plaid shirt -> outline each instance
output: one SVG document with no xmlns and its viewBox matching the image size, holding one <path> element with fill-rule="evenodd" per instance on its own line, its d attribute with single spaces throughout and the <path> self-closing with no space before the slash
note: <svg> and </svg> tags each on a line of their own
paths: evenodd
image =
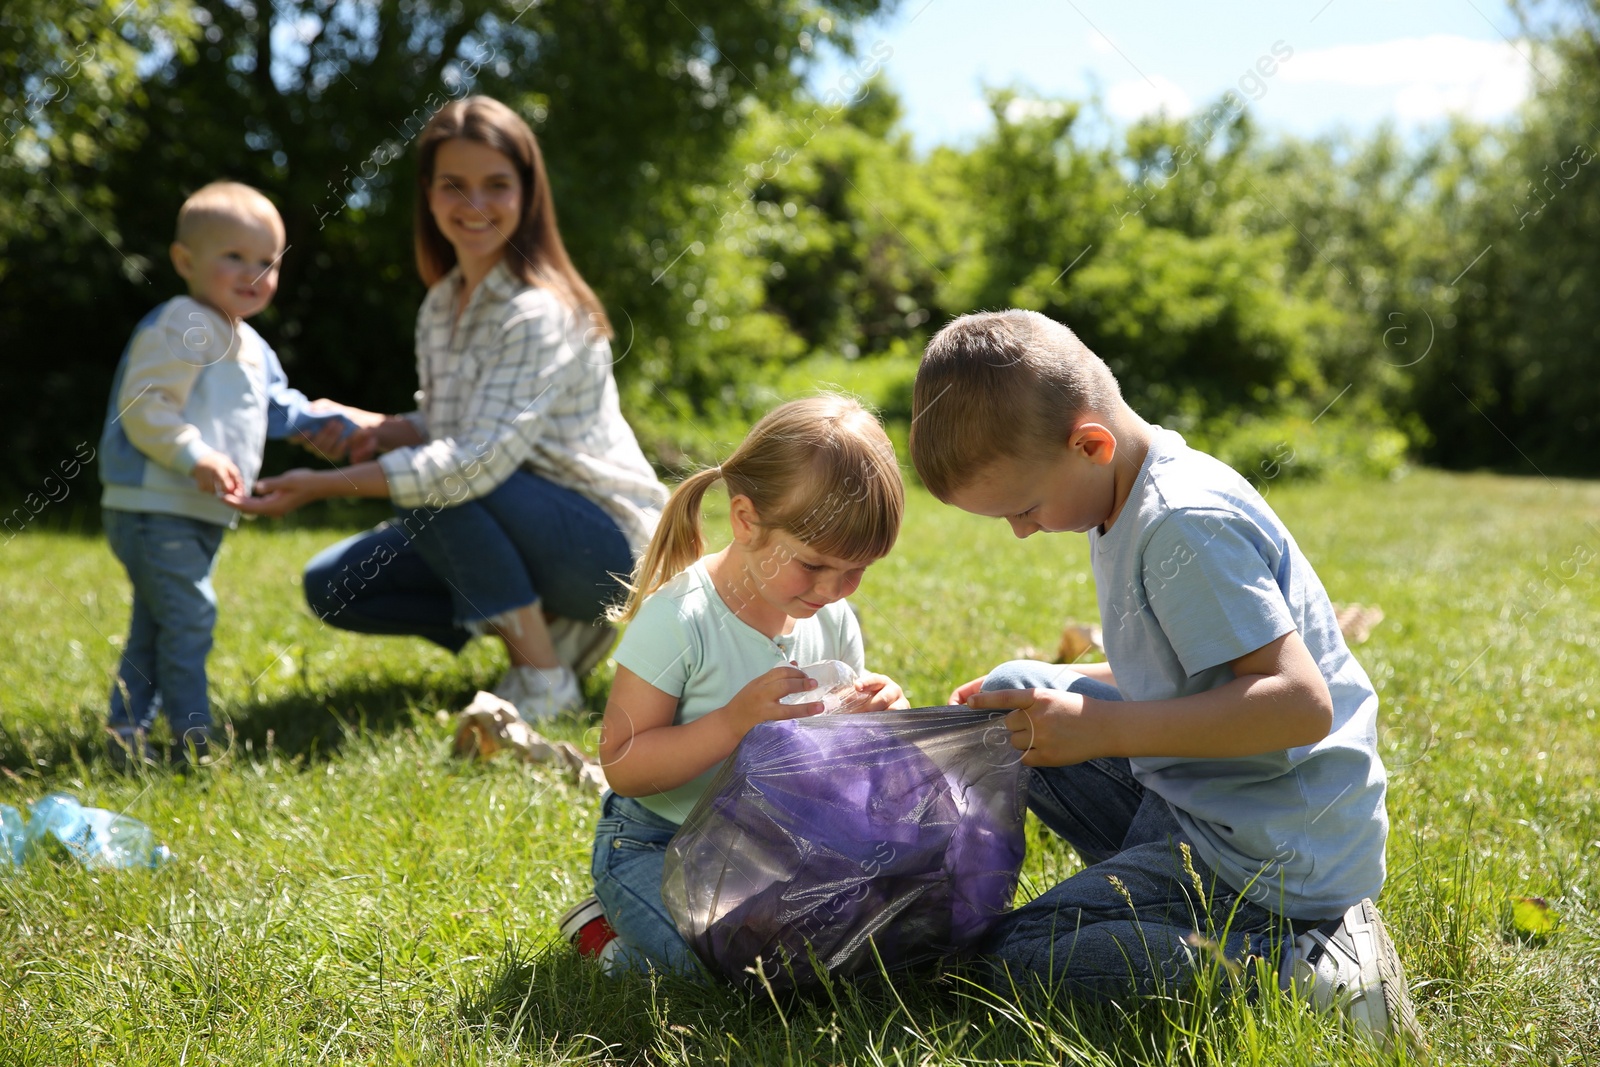
<svg viewBox="0 0 1600 1067">
<path fill-rule="evenodd" d="M 589 319 L 547 290 L 521 284 L 502 262 L 477 286 L 457 321 L 454 312 L 462 280 L 457 266 L 428 291 L 418 316 L 416 331 L 419 411 L 410 415 L 429 440 L 425 445 L 396 449 L 379 458 L 394 502 L 405 507 L 454 505 L 489 493 L 522 468 L 590 498 L 616 521 L 636 553 L 642 552 L 655 528 L 667 496 L 620 411 L 609 343 L 596 331 L 588 334 Z"/>
</svg>

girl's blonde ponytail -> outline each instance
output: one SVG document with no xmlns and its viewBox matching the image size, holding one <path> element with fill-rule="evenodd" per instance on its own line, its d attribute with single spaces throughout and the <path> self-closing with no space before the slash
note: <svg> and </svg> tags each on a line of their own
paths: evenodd
<svg viewBox="0 0 1600 1067">
<path fill-rule="evenodd" d="M 608 615 L 613 622 L 626 623 L 634 617 L 644 599 L 687 568 L 702 555 L 704 544 L 700 514 L 703 497 L 712 484 L 721 477 L 721 467 L 702 469 L 682 481 L 673 491 L 663 511 L 658 527 L 627 586 L 629 594 L 625 603 Z"/>
</svg>

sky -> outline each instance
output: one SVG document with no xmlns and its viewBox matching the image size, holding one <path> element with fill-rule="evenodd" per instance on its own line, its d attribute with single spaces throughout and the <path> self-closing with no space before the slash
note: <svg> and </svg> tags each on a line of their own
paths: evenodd
<svg viewBox="0 0 1600 1067">
<path fill-rule="evenodd" d="M 1017 89 L 1024 100 L 1064 97 L 1083 100 L 1098 92 L 1114 121 L 1127 122 L 1160 109 L 1179 116 L 1206 106 L 1230 88 L 1249 101 L 1252 115 L 1266 129 L 1310 137 L 1345 129 L 1363 135 L 1387 120 L 1406 133 L 1438 124 L 1454 113 L 1492 122 L 1508 117 L 1531 90 L 1533 54 L 1504 0 L 1231 0 L 1209 3 L 1144 0 L 901 0 L 891 14 L 857 28 L 858 58 L 829 57 L 810 79 L 818 94 L 854 85 L 851 72 L 859 64 L 881 63 L 884 75 L 901 97 L 916 147 L 969 143 L 991 124 L 984 87 Z"/>
</svg>

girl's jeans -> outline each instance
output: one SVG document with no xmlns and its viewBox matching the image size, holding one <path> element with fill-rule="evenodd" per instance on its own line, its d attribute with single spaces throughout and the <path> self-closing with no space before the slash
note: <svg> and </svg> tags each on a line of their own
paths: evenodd
<svg viewBox="0 0 1600 1067">
<path fill-rule="evenodd" d="M 493 491 L 477 499 L 439 508 L 397 508 L 395 519 L 324 549 L 305 566 L 304 591 L 311 610 L 326 623 L 360 633 L 422 636 L 455 652 L 465 645 L 481 622 L 539 602 L 556 615 L 579 620 L 595 620 L 623 590 L 619 578 L 632 573 L 632 550 L 614 520 L 599 506 L 577 492 L 520 469 Z"/>
<path fill-rule="evenodd" d="M 226 528 L 183 516 L 104 509 L 103 527 L 113 552 L 126 569 L 133 587 L 133 607 L 130 627 L 110 697 L 109 726 L 149 730 L 159 709 L 166 714 L 174 739 L 199 739 L 188 731 L 209 731 L 212 724 L 205 664 L 211 648 L 217 613 L 211 574 Z"/>
<path fill-rule="evenodd" d="M 702 973 L 699 961 L 679 933 L 662 900 L 661 888 L 666 846 L 680 826 L 652 812 L 634 799 L 608 792 L 603 797 L 601 817 L 597 823 L 592 862 L 595 893 L 625 949 L 613 962 L 617 968 L 636 970 L 653 970 L 694 976 Z"/>
<path fill-rule="evenodd" d="M 1198 969 L 1225 959 L 1238 962 L 1253 954 L 1276 963 L 1280 946 L 1293 939 L 1292 923 L 1247 900 L 1218 878 L 1194 851 L 1166 802 L 1134 780 L 1126 759 L 1096 759 L 1077 765 L 1029 770 L 1029 807 L 1044 824 L 1071 844 L 1089 866 L 1000 919 L 980 947 L 995 968 L 1016 981 L 1041 980 L 1092 1000 L 1177 991 L 1195 979 Z M 1014 660 L 988 674 L 984 690 L 1049 688 L 1107 700 L 1121 700 L 1115 687 L 1085 677 L 1065 666 Z"/>
</svg>

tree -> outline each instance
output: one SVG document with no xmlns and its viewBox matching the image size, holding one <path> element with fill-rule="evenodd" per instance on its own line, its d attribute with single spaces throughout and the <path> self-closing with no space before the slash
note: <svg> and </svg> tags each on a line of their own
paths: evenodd
<svg viewBox="0 0 1600 1067">
<path fill-rule="evenodd" d="M 824 37 L 848 48 L 847 21 L 876 11 L 880 0 L 770 0 L 732 5 L 696 0 L 668 4 L 391 0 L 287 0 L 258 8 L 251 0 L 205 0 L 155 16 L 156 3 L 133 7 L 151 29 L 136 32 L 67 20 L 60 43 L 32 50 L 8 92 L 31 91 L 69 44 L 86 35 L 111 33 L 133 50 L 119 75 L 132 90 L 94 113 L 109 135 L 80 153 L 74 127 L 39 127 L 24 195 L 42 199 L 40 180 L 78 190 L 86 226 L 12 225 L 4 233 L 0 342 L 8 352 L 50 351 L 49 366 L 25 362 L 10 371 L 0 411 L 44 469 L 98 429 L 111 371 L 133 322 L 179 287 L 165 260 L 176 207 L 193 188 L 224 175 L 259 186 L 277 201 L 289 232 L 278 297 L 259 324 L 299 386 L 377 408 L 405 409 L 414 385 L 410 329 L 421 294 L 410 255 L 411 140 L 442 103 L 476 91 L 498 95 L 520 110 L 541 137 L 569 250 L 619 320 L 618 350 L 646 348 L 662 357 L 669 378 L 683 348 L 694 350 L 700 334 L 685 324 L 686 297 L 659 281 L 651 243 L 702 240 L 688 201 L 707 175 L 720 172 L 749 107 L 787 100 Z M 56 0 L 24 0 L 3 16 L 25 37 L 46 42 L 68 6 Z"/>
</svg>

